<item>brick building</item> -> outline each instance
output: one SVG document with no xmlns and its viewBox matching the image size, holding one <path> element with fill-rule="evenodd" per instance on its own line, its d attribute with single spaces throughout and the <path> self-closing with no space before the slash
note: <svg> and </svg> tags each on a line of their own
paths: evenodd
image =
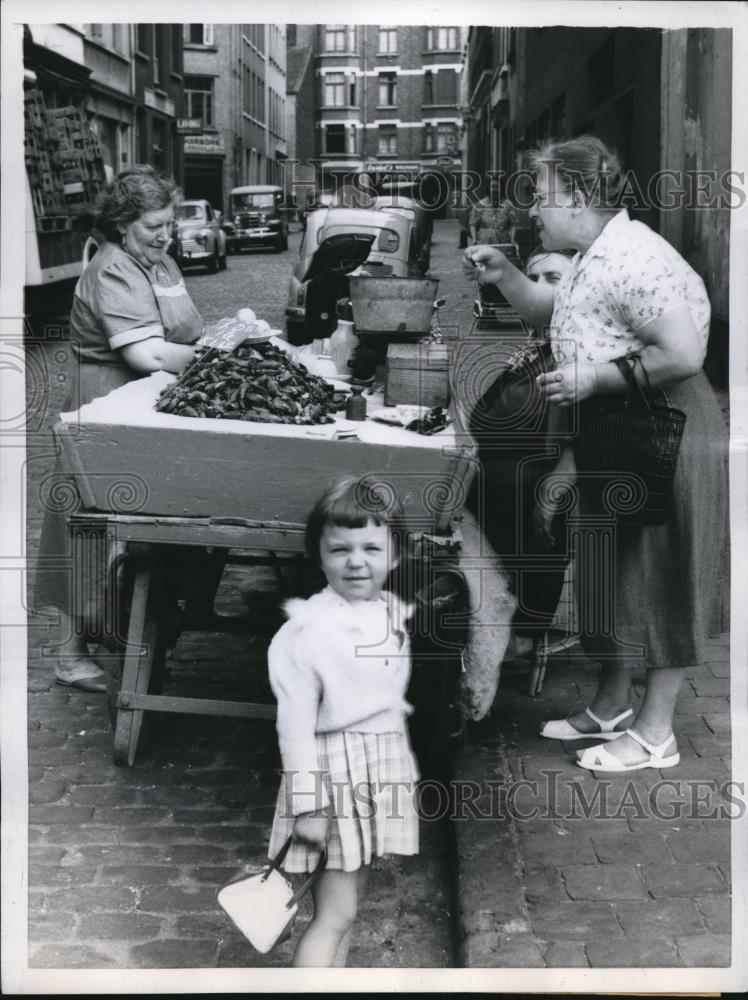
<svg viewBox="0 0 748 1000">
<path fill-rule="evenodd" d="M 285 117 L 286 85 L 286 52 L 285 29 L 283 25 L 243 24 L 216 24 L 184 24 L 184 83 L 185 101 L 184 118 L 185 192 L 188 197 L 205 197 L 221 211 L 231 187 L 246 184 L 282 183 L 283 163 L 287 157 Z"/>
<path fill-rule="evenodd" d="M 460 173 L 459 134 L 459 80 L 465 29 L 456 26 L 328 25 L 292 25 L 294 45 L 312 50 L 315 87 L 315 135 L 314 150 L 317 186 L 323 191 L 334 191 L 345 177 L 366 170 L 376 177 L 394 171 L 414 175 L 430 169 L 450 176 Z"/>
</svg>

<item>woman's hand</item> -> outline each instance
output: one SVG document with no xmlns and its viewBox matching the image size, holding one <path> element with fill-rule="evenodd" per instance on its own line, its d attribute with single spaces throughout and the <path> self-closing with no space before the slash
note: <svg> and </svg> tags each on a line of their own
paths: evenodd
<svg viewBox="0 0 748 1000">
<path fill-rule="evenodd" d="M 463 272 L 465 276 L 473 280 L 477 277 L 482 283 L 498 283 L 503 277 L 509 263 L 505 255 L 494 247 L 486 245 L 474 245 L 467 248 L 463 260 Z"/>
<path fill-rule="evenodd" d="M 594 394 L 598 389 L 598 381 L 597 366 L 590 364 L 570 365 L 539 375 L 536 382 L 548 401 L 560 407 L 568 407 L 575 402 L 579 402 Z"/>
<path fill-rule="evenodd" d="M 294 828 L 294 839 L 312 848 L 321 850 L 327 842 L 329 830 L 329 818 L 325 811 L 319 811 L 300 815 L 296 818 Z"/>
<path fill-rule="evenodd" d="M 536 328 L 544 327 L 550 322 L 553 310 L 553 286 L 529 280 L 497 247 L 486 245 L 476 245 L 468 248 L 464 254 L 462 268 L 465 276 L 474 280 L 476 276 L 481 283 L 500 284 L 502 293 L 519 315 Z"/>
</svg>

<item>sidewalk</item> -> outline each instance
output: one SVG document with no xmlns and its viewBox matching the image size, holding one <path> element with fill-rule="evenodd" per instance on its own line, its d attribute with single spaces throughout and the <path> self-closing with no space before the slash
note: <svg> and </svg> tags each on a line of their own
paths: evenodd
<svg viewBox="0 0 748 1000">
<path fill-rule="evenodd" d="M 452 823 L 456 840 L 460 963 L 468 967 L 712 967 L 730 965 L 730 816 L 738 813 L 728 800 L 730 775 L 729 635 L 711 640 L 708 666 L 689 671 L 676 708 L 675 730 L 681 754 L 681 764 L 667 770 L 594 775 L 574 764 L 574 750 L 594 742 L 560 744 L 538 736 L 541 721 L 566 716 L 574 708 L 588 704 L 595 687 L 596 669 L 576 647 L 550 661 L 542 694 L 533 700 L 527 696 L 528 666 L 505 667 L 492 716 L 471 728 L 457 755 L 454 776 L 465 816 Z"/>
</svg>

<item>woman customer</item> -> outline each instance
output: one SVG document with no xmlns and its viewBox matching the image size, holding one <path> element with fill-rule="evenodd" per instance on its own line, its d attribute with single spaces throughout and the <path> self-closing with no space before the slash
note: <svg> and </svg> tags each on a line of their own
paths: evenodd
<svg viewBox="0 0 748 1000">
<path fill-rule="evenodd" d="M 568 558 L 564 514 L 560 514 L 542 535 L 536 532 L 533 516 L 538 485 L 555 466 L 554 443 L 549 438 L 549 405 L 535 377 L 552 366 L 547 327 L 533 328 L 528 339 L 511 355 L 501 373 L 475 406 L 470 419 L 470 431 L 478 445 L 481 470 L 472 487 L 470 506 L 482 526 L 485 536 L 513 578 L 517 605 L 513 621 L 514 654 L 528 652 L 535 640 L 543 636 L 553 620 L 561 593 Z M 524 267 L 529 280 L 554 288 L 571 265 L 572 251 L 549 252 L 541 246 L 532 252 Z"/>
<path fill-rule="evenodd" d="M 75 383 L 62 409 L 74 409 L 131 381 L 160 370 L 178 373 L 195 355 L 194 345 L 205 326 L 188 294 L 176 263 L 167 255 L 174 210 L 181 194 L 172 181 L 161 178 L 151 166 L 137 165 L 120 173 L 101 195 L 97 225 L 105 240 L 76 285 L 70 320 L 72 344 L 77 363 Z M 43 524 L 34 603 L 37 607 L 54 606 L 59 610 L 62 640 L 56 651 L 55 676 L 58 683 L 88 691 L 104 692 L 103 671 L 90 657 L 87 644 L 86 599 L 72 589 L 72 557 L 66 515 L 47 507 Z"/>
<path fill-rule="evenodd" d="M 659 396 L 666 390 L 669 403 L 687 413 L 667 523 L 644 527 L 616 524 L 611 579 L 592 581 L 598 605 L 608 595 L 612 601 L 613 629 L 586 633 L 583 640 L 585 651 L 603 660 L 597 690 L 588 709 L 545 724 L 542 736 L 570 740 L 594 737 L 605 741 L 578 753 L 578 764 L 594 771 L 623 771 L 674 766 L 680 759 L 672 722 L 685 668 L 705 660 L 704 640 L 716 618 L 726 525 L 726 429 L 716 398 L 702 370 L 709 330 L 710 307 L 702 280 L 666 241 L 630 216 L 617 202 L 625 182 L 618 157 L 593 135 L 546 144 L 536 155 L 537 183 L 533 214 L 547 250 L 570 246 L 578 251 L 572 266 L 555 290 L 531 282 L 492 247 L 471 247 L 465 252 L 465 272 L 497 283 L 508 300 L 534 325 L 550 322 L 556 370 L 537 376 L 544 396 L 562 412 L 583 401 L 625 393 L 627 381 L 615 361 L 638 356 Z M 640 661 L 648 666 L 644 698 L 635 712 L 629 703 L 632 668 Z M 570 480 L 575 476 L 573 440 L 562 452 L 556 471 Z M 541 531 L 553 514 L 552 503 L 537 515 Z M 585 587 L 585 566 L 577 564 L 577 589 Z M 583 513 L 589 502 L 584 481 L 579 482 Z M 589 408 L 580 407 L 579 420 L 589 416 Z M 641 365 L 636 364 L 634 377 L 641 380 Z"/>
<path fill-rule="evenodd" d="M 488 244 L 505 244 L 513 241 L 517 222 L 515 210 L 508 199 L 501 200 L 498 177 L 491 177 L 488 194 L 475 205 L 470 212 L 468 229 L 471 243 L 475 245 Z"/>
</svg>

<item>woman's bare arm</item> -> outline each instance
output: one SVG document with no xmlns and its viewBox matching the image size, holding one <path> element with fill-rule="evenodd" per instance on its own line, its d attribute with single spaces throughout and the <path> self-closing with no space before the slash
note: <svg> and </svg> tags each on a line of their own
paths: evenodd
<svg viewBox="0 0 748 1000">
<path fill-rule="evenodd" d="M 159 337 L 152 337 L 121 347 L 120 351 L 126 363 L 136 371 L 145 373 L 163 370 L 174 373 L 178 373 L 194 358 L 195 352 L 194 346 L 170 343 Z"/>
<path fill-rule="evenodd" d="M 644 346 L 639 353 L 653 389 L 664 388 L 697 374 L 701 370 L 705 356 L 705 348 L 687 306 L 680 305 L 635 331 Z M 627 385 L 626 379 L 614 363 L 593 364 L 586 363 L 573 363 L 539 376 L 537 382 L 550 402 L 564 408 L 595 394 L 623 393 Z M 637 369 L 634 376 L 646 389 L 646 379 Z"/>
</svg>

